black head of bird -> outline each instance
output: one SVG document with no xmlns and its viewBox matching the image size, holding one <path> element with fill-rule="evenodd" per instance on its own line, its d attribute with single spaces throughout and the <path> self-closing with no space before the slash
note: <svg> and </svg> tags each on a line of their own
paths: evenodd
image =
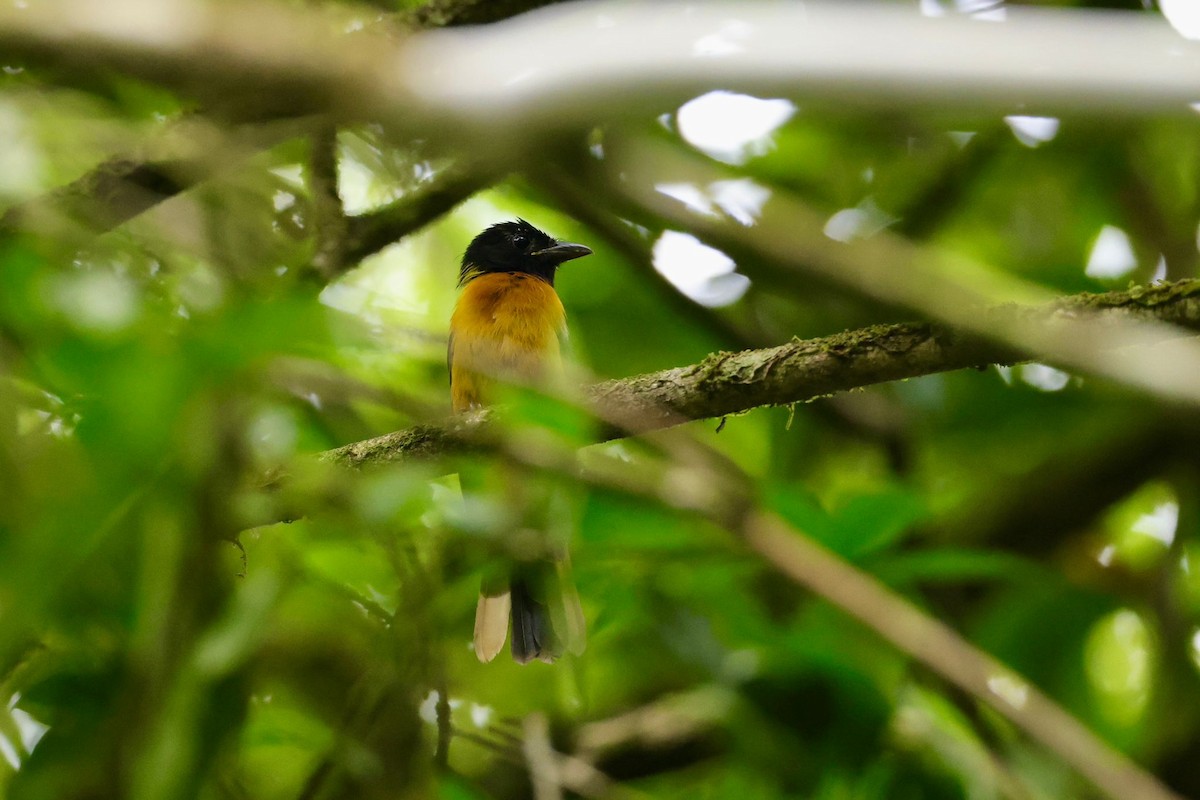
<svg viewBox="0 0 1200 800">
<path fill-rule="evenodd" d="M 459 280 L 460 286 L 482 274 L 504 272 L 531 274 L 553 285 L 557 268 L 566 261 L 591 254 L 592 250 L 584 245 L 559 241 L 522 219 L 494 224 L 475 237 L 464 253 Z"/>
</svg>

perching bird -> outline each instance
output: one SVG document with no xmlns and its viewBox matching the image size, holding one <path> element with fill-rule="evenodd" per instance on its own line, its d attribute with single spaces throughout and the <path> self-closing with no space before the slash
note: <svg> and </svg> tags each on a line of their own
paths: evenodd
<svg viewBox="0 0 1200 800">
<path fill-rule="evenodd" d="M 496 379 L 535 384 L 561 370 L 560 342 L 566 334 L 566 312 L 554 288 L 555 273 L 560 264 L 592 253 L 586 246 L 557 240 L 523 220 L 495 224 L 476 236 L 464 253 L 458 284 L 462 290 L 452 316 L 448 356 L 453 409 L 462 411 L 487 405 L 491 401 L 490 390 Z M 550 662 L 566 649 L 581 650 L 585 624 L 578 599 L 566 573 L 565 552 L 517 562 L 506 577 L 483 583 L 476 609 L 474 643 L 476 655 L 484 662 L 492 660 L 506 642 L 511 611 L 513 659 L 522 664 L 536 658 Z"/>
</svg>

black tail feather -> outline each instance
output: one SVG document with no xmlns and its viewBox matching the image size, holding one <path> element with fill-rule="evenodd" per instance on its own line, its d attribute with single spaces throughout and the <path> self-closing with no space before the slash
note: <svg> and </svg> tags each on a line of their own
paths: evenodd
<svg viewBox="0 0 1200 800">
<path fill-rule="evenodd" d="M 561 655 L 561 647 L 555 634 L 549 611 L 545 603 L 538 597 L 544 589 L 527 577 L 515 576 L 511 584 L 512 633 L 511 648 L 513 660 L 524 665 L 535 658 L 549 662 Z"/>
</svg>

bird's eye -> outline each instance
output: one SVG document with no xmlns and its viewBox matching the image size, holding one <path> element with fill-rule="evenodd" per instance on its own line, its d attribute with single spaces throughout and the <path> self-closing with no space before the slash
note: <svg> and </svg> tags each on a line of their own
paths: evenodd
<svg viewBox="0 0 1200 800">
<path fill-rule="evenodd" d="M 519 249 L 524 250 L 529 243 L 528 238 L 522 235 L 517 235 L 512 238 L 512 244 Z"/>
</svg>

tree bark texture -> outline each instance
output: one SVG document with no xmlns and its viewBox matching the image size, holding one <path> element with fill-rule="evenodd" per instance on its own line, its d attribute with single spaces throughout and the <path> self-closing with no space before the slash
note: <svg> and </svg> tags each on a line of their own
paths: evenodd
<svg viewBox="0 0 1200 800">
<path fill-rule="evenodd" d="M 602 420 L 613 421 L 619 426 L 606 434 L 607 438 L 660 429 L 692 421 L 741 413 L 759 407 L 803 403 L 823 396 L 892 381 L 993 364 L 1010 364 L 1039 357 L 1036 352 L 1024 352 L 931 323 L 903 323 L 868 327 L 816 339 L 797 340 L 772 348 L 716 353 L 696 364 L 594 384 L 584 392 Z M 1098 294 L 1086 293 L 1061 298 L 1047 307 L 1000 306 L 979 312 L 1009 321 L 1027 318 L 1068 326 L 1077 318 L 1108 320 L 1131 319 L 1172 323 L 1162 331 L 1165 337 L 1186 335 L 1200 328 L 1200 279 Z M 446 424 L 422 425 L 347 445 L 321 454 L 322 460 L 352 468 L 460 452 L 474 441 L 490 416 L 487 411 L 454 418 Z"/>
</svg>

